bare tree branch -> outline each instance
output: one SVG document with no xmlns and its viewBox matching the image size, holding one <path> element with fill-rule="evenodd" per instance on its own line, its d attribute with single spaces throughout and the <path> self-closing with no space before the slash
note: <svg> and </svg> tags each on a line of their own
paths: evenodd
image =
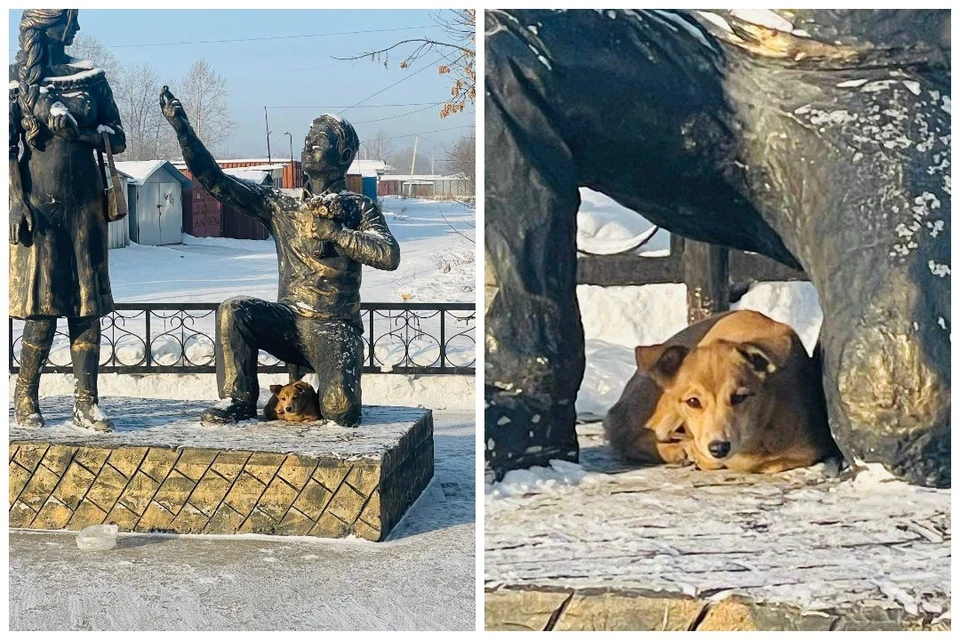
<svg viewBox="0 0 960 640">
<path fill-rule="evenodd" d="M 438 209 L 439 212 L 445 223 L 458 235 L 462 237 L 473 244 L 476 244 L 475 240 L 467 236 L 455 227 L 450 222 L 443 213 L 442 209 Z"/>
<path fill-rule="evenodd" d="M 365 141 L 361 145 L 361 157 L 365 159 L 379 160 L 387 163 L 387 158 L 391 156 L 393 152 L 393 142 L 388 132 L 382 130 L 378 130 L 375 135 Z"/>
<path fill-rule="evenodd" d="M 237 124 L 229 116 L 227 79 L 213 70 L 204 59 L 195 62 L 176 88 L 177 93 L 198 136 L 210 147 L 216 147 L 228 141 Z"/>
<path fill-rule="evenodd" d="M 470 181 L 471 187 L 475 190 L 476 174 L 476 139 L 475 134 L 471 133 L 460 138 L 448 147 L 444 146 L 444 151 L 446 155 L 445 162 L 447 171 L 456 174 L 460 174 Z"/>
<path fill-rule="evenodd" d="M 331 56 L 333 59 L 341 61 L 351 61 L 363 59 L 368 57 L 373 58 L 382 57 L 392 50 L 407 44 L 416 43 L 420 43 L 421 46 L 417 47 L 414 54 L 408 55 L 405 59 L 406 65 L 401 62 L 401 68 L 404 68 L 416 59 L 414 56 L 419 57 L 421 51 L 427 50 L 431 47 L 447 49 L 456 49 L 467 55 L 473 55 L 474 51 L 457 44 L 449 43 L 423 38 L 415 38 L 400 41 L 386 48 L 364 52 L 356 55 L 344 57 Z"/>
<path fill-rule="evenodd" d="M 96 38 L 82 32 L 77 34 L 73 43 L 66 51 L 74 58 L 91 61 L 105 72 L 108 82 L 112 83 L 117 77 L 121 71 L 119 63 L 113 54 Z"/>
</svg>

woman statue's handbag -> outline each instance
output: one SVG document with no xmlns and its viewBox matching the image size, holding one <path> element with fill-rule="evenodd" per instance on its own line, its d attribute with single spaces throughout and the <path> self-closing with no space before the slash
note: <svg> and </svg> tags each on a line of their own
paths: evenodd
<svg viewBox="0 0 960 640">
<path fill-rule="evenodd" d="M 128 213 L 127 203 L 123 193 L 123 186 L 115 165 L 110 141 L 107 132 L 103 131 L 102 135 L 110 173 L 110 181 L 107 180 L 103 153 L 97 150 L 98 161 L 105 186 L 104 195 L 105 216 L 108 222 L 116 221 L 124 218 Z"/>
</svg>

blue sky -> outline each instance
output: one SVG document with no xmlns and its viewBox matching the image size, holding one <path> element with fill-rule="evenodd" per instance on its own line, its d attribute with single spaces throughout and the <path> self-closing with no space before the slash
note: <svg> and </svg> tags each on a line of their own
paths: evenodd
<svg viewBox="0 0 960 640">
<path fill-rule="evenodd" d="M 438 56 L 428 56 L 405 70 L 398 67 L 404 55 L 394 52 L 389 59 L 389 67 L 368 60 L 344 62 L 331 59 L 332 55 L 345 56 L 385 47 L 405 38 L 444 36 L 432 18 L 437 10 L 83 10 L 79 13 L 81 32 L 101 40 L 121 63 L 149 62 L 167 82 L 182 77 L 194 61 L 204 57 L 214 70 L 228 78 L 231 116 L 239 124 L 229 147 L 246 156 L 266 156 L 264 106 L 268 105 L 273 156 L 289 157 L 289 139 L 282 132 L 292 132 L 296 157 L 312 117 L 324 112 L 339 113 L 355 125 L 362 141 L 382 129 L 394 136 L 425 132 L 418 150 L 429 152 L 435 144 L 439 158 L 442 146 L 471 131 L 466 125 L 474 124 L 473 106 L 465 113 L 439 119 L 439 106 L 409 114 L 448 97 L 451 78 L 437 74 L 434 67 L 412 75 Z M 21 9 L 9 11 L 10 62 L 15 54 Z M 162 43 L 243 39 L 248 38 L 272 38 L 276 39 L 239 42 L 150 46 Z M 345 111 L 340 107 L 349 106 L 400 80 L 404 81 L 367 101 L 362 105 Z M 380 32 L 280 39 L 276 36 L 341 33 L 360 31 Z M 413 135 L 393 140 L 395 150 L 412 146 Z"/>
</svg>

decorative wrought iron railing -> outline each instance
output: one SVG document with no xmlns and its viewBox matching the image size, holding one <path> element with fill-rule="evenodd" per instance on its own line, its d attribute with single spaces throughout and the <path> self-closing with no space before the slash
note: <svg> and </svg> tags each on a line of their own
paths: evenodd
<svg viewBox="0 0 960 640">
<path fill-rule="evenodd" d="M 474 303 L 361 303 L 364 332 L 364 373 L 475 375 L 476 353 L 476 311 Z M 115 311 L 101 319 L 101 372 L 132 374 L 161 373 L 215 373 L 215 316 L 218 303 L 117 303 Z M 61 318 L 44 372 L 67 373 L 72 371 L 66 320 Z M 19 372 L 19 356 L 24 321 L 10 318 L 9 361 L 11 374 Z M 259 360 L 261 373 L 280 373 L 288 371 L 287 365 L 261 350 Z"/>
</svg>

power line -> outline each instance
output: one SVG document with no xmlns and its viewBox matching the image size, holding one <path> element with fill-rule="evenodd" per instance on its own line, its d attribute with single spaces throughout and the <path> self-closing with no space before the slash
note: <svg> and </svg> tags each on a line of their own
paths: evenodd
<svg viewBox="0 0 960 640">
<path fill-rule="evenodd" d="M 391 120 L 403 117 L 427 110 L 440 105 L 444 102 L 436 102 L 438 103 L 433 103 L 419 109 L 396 115 L 372 120 L 351 123 L 355 125 L 372 123 Z"/>
<path fill-rule="evenodd" d="M 342 67 L 342 65 L 322 65 L 324 66 L 315 67 L 275 71 L 229 76 L 228 79 L 237 78 L 245 78 L 267 76 L 273 76 L 281 74 L 302 72 L 305 71 L 313 71 L 338 67 Z"/>
<path fill-rule="evenodd" d="M 438 58 L 438 59 L 422 67 L 416 71 L 387 86 L 339 112 L 341 114 L 350 109 L 358 106 L 370 99 L 396 86 L 401 83 L 406 81 L 425 70 L 431 68 L 435 63 L 440 61 L 443 58 Z"/>
<path fill-rule="evenodd" d="M 110 48 L 157 47 L 208 44 L 215 44 L 260 41 L 267 41 L 288 39 L 311 38 L 391 32 L 430 28 L 435 28 L 435 25 L 421 25 L 423 26 L 399 27 L 382 29 L 319 33 L 315 34 L 308 34 L 243 38 L 215 40 L 182 41 L 170 42 L 148 43 L 140 43 L 105 45 Z"/>
<path fill-rule="evenodd" d="M 469 125 L 463 125 L 429 131 L 408 134 L 396 136 L 392 136 L 388 138 L 383 138 L 383 140 L 393 139 L 397 139 L 416 136 L 421 136 L 430 133 L 434 133 L 453 130 L 468 127 L 472 128 L 476 125 L 471 124 Z"/>
<path fill-rule="evenodd" d="M 285 106 L 268 106 L 272 109 L 346 109 L 347 105 L 287 105 Z M 434 106 L 442 103 L 399 103 L 397 104 L 388 104 L 366 105 L 358 106 L 355 108 L 381 108 L 423 106 Z"/>
</svg>

